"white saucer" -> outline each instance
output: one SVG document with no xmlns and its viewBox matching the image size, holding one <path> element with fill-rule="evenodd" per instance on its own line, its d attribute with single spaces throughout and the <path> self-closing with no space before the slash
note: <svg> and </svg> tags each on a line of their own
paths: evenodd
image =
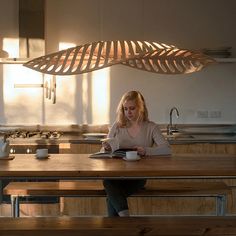
<svg viewBox="0 0 236 236">
<path fill-rule="evenodd" d="M 137 161 L 141 159 L 141 157 L 137 157 L 136 159 L 128 159 L 125 157 L 123 157 L 123 160 L 128 161 Z"/>
<path fill-rule="evenodd" d="M 48 159 L 46 158 L 50 157 L 50 155 L 44 156 L 37 156 L 35 153 L 35 157 L 38 159 Z"/>
</svg>

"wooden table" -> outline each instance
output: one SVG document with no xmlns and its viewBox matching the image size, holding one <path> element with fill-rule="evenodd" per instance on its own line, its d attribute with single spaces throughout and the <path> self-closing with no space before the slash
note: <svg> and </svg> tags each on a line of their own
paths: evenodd
<svg viewBox="0 0 236 236">
<path fill-rule="evenodd" d="M 0 160 L 0 178 L 5 179 L 22 179 L 26 180 L 37 179 L 87 179 L 92 178 L 96 179 L 111 178 L 194 178 L 236 178 L 236 155 L 227 155 L 215 154 L 211 155 L 207 154 L 176 154 L 172 156 L 155 156 L 142 158 L 140 161 L 130 162 L 125 161 L 120 158 L 89 158 L 89 154 L 51 154 L 49 158 L 44 160 L 36 159 L 34 155 L 28 154 L 17 154 L 13 160 Z"/>
<path fill-rule="evenodd" d="M 69 178 L 73 179 L 78 178 L 105 178 L 109 177 L 114 178 L 173 178 L 185 177 L 198 178 L 202 177 L 209 178 L 236 178 L 236 155 L 208 154 L 177 154 L 170 156 L 155 156 L 142 158 L 141 160 L 133 162 L 128 162 L 118 158 L 89 158 L 89 154 L 51 154 L 49 158 L 44 160 L 39 160 L 30 154 L 17 154 L 13 160 L 0 160 L 0 178 L 6 179 L 7 178 L 26 178 L 30 179 L 35 178 L 47 178 L 64 179 Z"/>
</svg>

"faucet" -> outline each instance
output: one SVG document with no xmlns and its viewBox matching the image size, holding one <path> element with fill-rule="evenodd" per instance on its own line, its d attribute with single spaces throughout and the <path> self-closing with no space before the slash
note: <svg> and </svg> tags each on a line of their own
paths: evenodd
<svg viewBox="0 0 236 236">
<path fill-rule="evenodd" d="M 177 108 L 176 107 L 172 107 L 170 111 L 169 117 L 170 119 L 169 118 L 169 123 L 167 127 L 167 135 L 173 135 L 173 132 L 178 130 L 175 128 L 177 127 L 173 127 L 172 119 L 173 111 L 176 111 L 176 116 L 178 119 L 179 115 L 179 112 Z"/>
</svg>

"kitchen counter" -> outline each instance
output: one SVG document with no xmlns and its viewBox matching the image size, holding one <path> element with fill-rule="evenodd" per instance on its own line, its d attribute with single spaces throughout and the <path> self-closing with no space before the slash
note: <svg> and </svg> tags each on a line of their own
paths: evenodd
<svg viewBox="0 0 236 236">
<path fill-rule="evenodd" d="M 33 145 L 37 144 L 42 145 L 40 144 L 53 145 L 57 145 L 63 143 L 86 143 L 90 144 L 93 143 L 98 144 L 102 142 L 98 139 L 89 139 L 89 140 L 85 138 L 81 135 L 75 134 L 76 135 L 70 134 L 64 134 L 58 139 L 48 139 L 32 138 L 26 139 L 26 138 L 8 139 L 10 140 L 10 144 L 14 145 L 21 144 Z"/>
<path fill-rule="evenodd" d="M 178 127 L 177 126 L 177 131 L 172 134 L 174 135 L 168 135 L 167 136 L 166 131 L 163 131 L 164 136 L 166 137 L 169 142 L 174 144 L 191 143 L 236 143 L 236 125 L 187 125 L 183 125 Z"/>
<path fill-rule="evenodd" d="M 171 144 L 178 144 L 201 143 L 236 143 L 236 125 L 232 124 L 233 125 L 183 125 L 177 124 L 177 131 L 172 135 L 166 135 L 166 125 L 160 125 L 161 130 L 163 134 L 169 142 Z M 43 145 L 57 145 L 61 143 L 68 143 L 79 144 L 81 143 L 86 144 L 97 144 L 101 143 L 100 139 L 95 138 L 95 139 L 90 138 L 88 139 L 83 136 L 83 134 L 88 132 L 101 133 L 107 133 L 107 126 L 103 125 L 104 126 L 93 126 L 95 127 L 86 126 L 87 128 L 74 129 L 70 127 L 69 131 L 64 128 L 62 131 L 63 135 L 58 139 L 46 139 L 34 137 L 26 138 L 9 138 L 11 145 L 36 145 L 34 144 Z M 59 126 L 57 130 L 61 130 Z M 37 128 L 40 129 L 40 127 Z"/>
<path fill-rule="evenodd" d="M 179 135 L 179 136 L 175 134 L 172 136 L 168 136 L 164 135 L 171 145 L 172 144 L 179 144 L 200 143 L 236 143 L 236 135 L 213 135 L 209 134 L 193 135 Z M 22 138 L 16 139 L 10 139 L 10 144 L 13 145 L 37 145 L 35 144 L 42 145 L 58 145 L 63 143 L 82 144 L 99 144 L 102 142 L 98 139 L 86 139 L 82 136 L 78 135 L 62 135 L 64 136 L 57 140 L 39 139 L 26 139 Z"/>
<path fill-rule="evenodd" d="M 236 136 L 234 135 L 216 135 L 204 134 L 202 135 L 190 135 L 179 137 L 167 137 L 167 141 L 168 140 L 170 144 L 185 144 L 204 143 L 236 143 Z"/>
</svg>

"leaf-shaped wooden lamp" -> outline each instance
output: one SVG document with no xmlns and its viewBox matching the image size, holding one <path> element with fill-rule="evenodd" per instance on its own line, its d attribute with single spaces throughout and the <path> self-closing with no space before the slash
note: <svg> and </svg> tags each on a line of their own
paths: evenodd
<svg viewBox="0 0 236 236">
<path fill-rule="evenodd" d="M 24 64 L 27 67 L 46 74 L 59 75 L 72 75 L 85 73 L 111 66 L 116 64 L 120 64 L 150 72 L 165 74 L 182 74 L 195 72 L 200 70 L 208 64 L 215 63 L 214 59 L 198 51 L 179 49 L 177 47 L 155 42 L 143 41 L 117 40 L 115 41 L 100 41 L 86 44 L 63 50 L 34 59 Z"/>
</svg>

